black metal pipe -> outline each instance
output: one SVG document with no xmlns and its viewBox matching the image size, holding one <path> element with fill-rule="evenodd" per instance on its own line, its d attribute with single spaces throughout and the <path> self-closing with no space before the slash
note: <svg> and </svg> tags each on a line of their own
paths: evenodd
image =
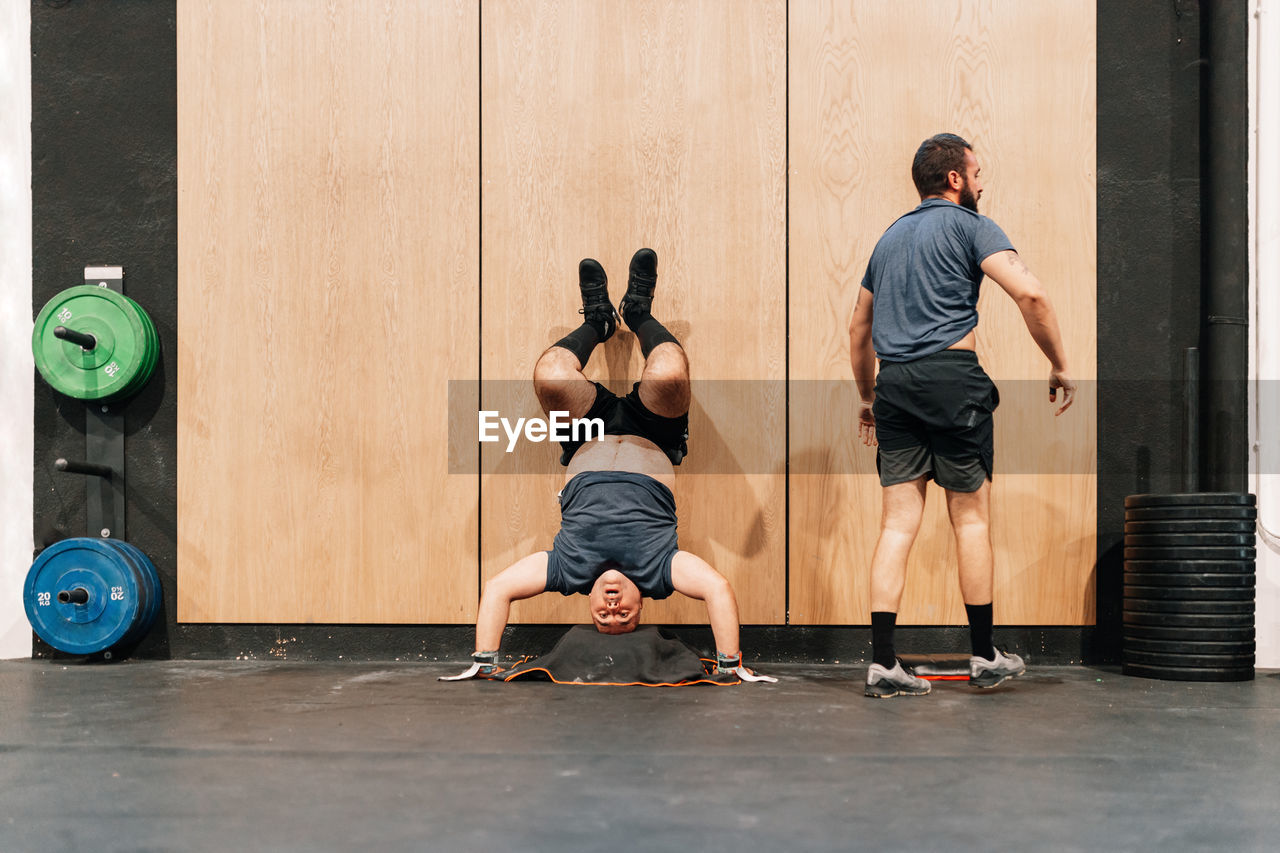
<svg viewBox="0 0 1280 853">
<path fill-rule="evenodd" d="M 1184 421 L 1182 459 L 1184 470 L 1184 492 L 1199 492 L 1200 484 L 1199 472 L 1201 455 L 1200 410 L 1200 373 L 1199 350 L 1194 347 L 1186 348 L 1184 360 Z"/>
<path fill-rule="evenodd" d="M 53 331 L 54 336 L 58 338 L 80 346 L 87 351 L 93 350 L 97 344 L 97 340 L 92 334 L 84 333 L 61 326 L 57 326 Z"/>
<path fill-rule="evenodd" d="M 55 467 L 58 471 L 67 473 L 99 476 L 110 479 L 114 475 L 110 467 L 86 462 L 70 461 L 64 458 L 60 458 L 55 461 Z"/>
<path fill-rule="evenodd" d="M 1201 39 L 1205 55 L 1202 83 L 1202 128 L 1201 221 L 1205 319 L 1203 327 L 1203 437 L 1204 485 L 1208 491 L 1244 492 L 1247 484 L 1248 263 L 1247 163 L 1248 159 L 1248 15 L 1247 0 L 1215 0 L 1201 5 Z"/>
<path fill-rule="evenodd" d="M 87 603 L 89 599 L 89 593 L 84 587 L 77 587 L 73 589 L 61 591 L 57 594 L 57 599 L 60 603 L 83 604 Z"/>
</svg>

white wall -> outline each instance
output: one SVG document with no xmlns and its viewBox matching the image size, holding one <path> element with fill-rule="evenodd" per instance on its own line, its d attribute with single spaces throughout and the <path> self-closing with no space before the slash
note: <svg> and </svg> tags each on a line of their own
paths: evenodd
<svg viewBox="0 0 1280 853">
<path fill-rule="evenodd" d="M 1250 439 L 1253 450 L 1251 488 L 1258 496 L 1259 511 L 1256 610 L 1258 668 L 1280 668 L 1280 104 L 1280 0 L 1252 0 L 1250 55 L 1251 145 L 1250 160 L 1251 304 L 1255 307 L 1251 321 L 1251 400 Z"/>
<path fill-rule="evenodd" d="M 0 0 L 0 659 L 26 657 L 31 655 L 31 631 L 22 605 L 22 586 L 32 558 L 33 361 L 30 346 L 31 324 L 31 290 L 30 11 L 27 0 Z"/>
</svg>

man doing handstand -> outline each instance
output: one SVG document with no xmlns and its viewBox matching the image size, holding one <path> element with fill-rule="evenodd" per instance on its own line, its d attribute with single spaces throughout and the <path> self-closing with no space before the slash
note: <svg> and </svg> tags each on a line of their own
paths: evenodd
<svg viewBox="0 0 1280 853">
<path fill-rule="evenodd" d="M 474 666 L 459 678 L 494 671 L 511 602 L 546 592 L 587 593 L 593 625 L 604 634 L 633 632 L 639 624 L 644 597 L 663 599 L 674 591 L 705 602 L 717 650 L 718 672 L 736 671 L 745 679 L 764 679 L 741 667 L 737 603 L 730 583 L 701 558 L 678 548 L 673 468 L 685 457 L 691 393 L 687 355 L 676 339 L 650 312 L 656 281 L 656 253 L 648 248 L 637 251 L 630 262 L 627 292 L 615 313 L 608 296 L 606 272 L 595 259 L 583 259 L 578 268 L 584 323 L 545 351 L 534 367 L 534 389 L 544 413 L 567 412 L 570 418 L 603 421 L 605 434 L 598 440 L 562 442 L 561 464 L 567 466 L 566 484 L 559 496 L 562 524 L 550 551 L 540 551 L 518 561 L 485 583 L 477 618 Z M 641 378 L 627 395 L 620 398 L 582 373 L 596 345 L 609 339 L 616 330 L 618 313 L 637 337 L 645 362 Z"/>
</svg>

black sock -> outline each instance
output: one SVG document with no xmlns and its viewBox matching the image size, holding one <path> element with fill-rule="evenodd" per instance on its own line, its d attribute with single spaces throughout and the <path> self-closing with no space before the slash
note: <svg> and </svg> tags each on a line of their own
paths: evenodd
<svg viewBox="0 0 1280 853">
<path fill-rule="evenodd" d="M 989 660 L 994 660 L 995 654 L 992 637 L 993 633 L 993 607 L 992 602 L 984 605 L 974 605 L 966 604 L 965 607 L 969 622 L 972 650 L 972 655 Z"/>
<path fill-rule="evenodd" d="M 599 330 L 589 323 L 585 322 L 553 345 L 570 351 L 578 358 L 581 368 L 585 368 L 593 350 L 600 340 Z"/>
<path fill-rule="evenodd" d="M 894 634 L 896 623 L 896 612 L 873 611 L 871 614 L 872 622 L 873 662 L 891 670 L 896 664 L 896 654 L 894 644 Z"/>
<path fill-rule="evenodd" d="M 643 356 L 647 358 L 651 351 L 660 344 L 668 342 L 679 344 L 678 340 L 657 320 L 645 309 L 636 308 L 626 312 L 623 318 L 628 326 L 635 334 L 640 344 Z"/>
</svg>

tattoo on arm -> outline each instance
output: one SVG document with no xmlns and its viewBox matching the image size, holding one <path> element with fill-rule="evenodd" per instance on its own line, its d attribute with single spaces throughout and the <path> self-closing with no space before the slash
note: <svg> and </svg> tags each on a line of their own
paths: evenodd
<svg viewBox="0 0 1280 853">
<path fill-rule="evenodd" d="M 1030 274 L 1030 270 L 1021 259 L 1016 251 L 1010 251 L 1008 257 L 1009 265 L 1015 269 L 1015 271 L 1025 274 Z"/>
</svg>

